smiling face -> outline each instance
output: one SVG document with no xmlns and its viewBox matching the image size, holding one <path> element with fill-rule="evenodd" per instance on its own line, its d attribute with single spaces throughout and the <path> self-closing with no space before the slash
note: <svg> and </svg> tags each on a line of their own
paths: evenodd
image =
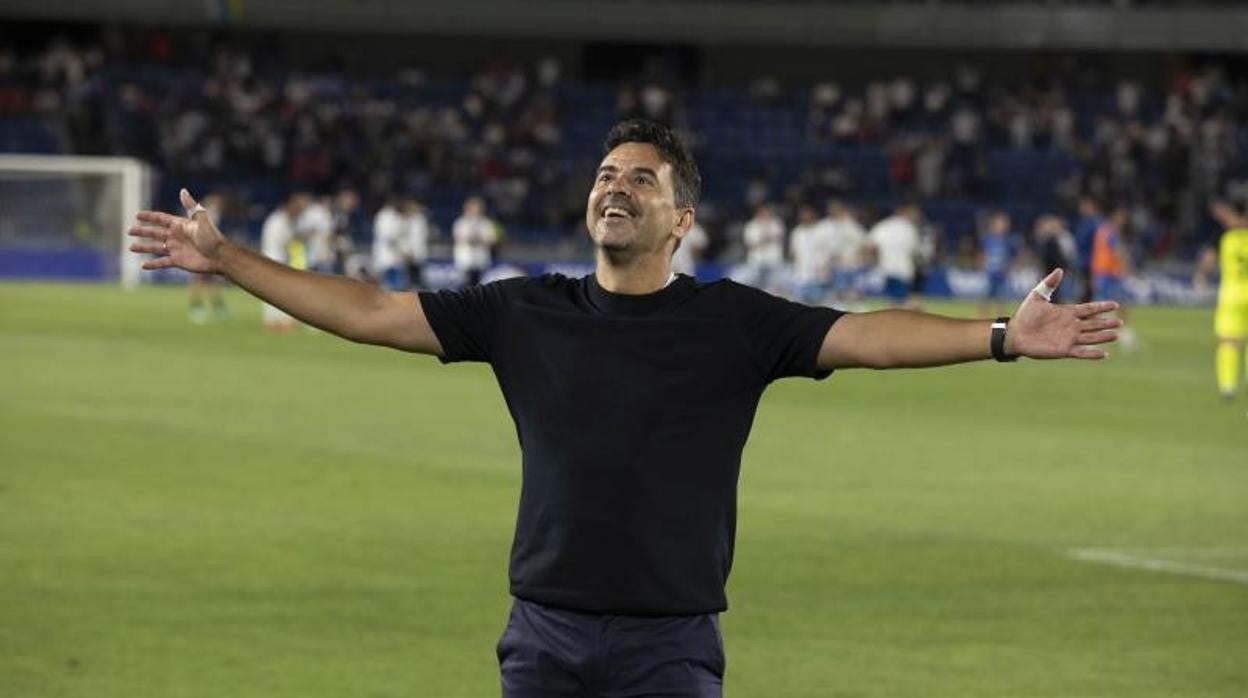
<svg viewBox="0 0 1248 698">
<path fill-rule="evenodd" d="M 685 234 L 693 222 L 693 208 L 676 208 L 671 164 L 662 159 L 658 150 L 650 144 L 627 142 L 612 149 L 601 162 L 588 198 L 586 216 L 587 227 L 596 246 L 610 256 L 619 259 L 648 254 L 670 254 L 676 240 Z"/>
</svg>

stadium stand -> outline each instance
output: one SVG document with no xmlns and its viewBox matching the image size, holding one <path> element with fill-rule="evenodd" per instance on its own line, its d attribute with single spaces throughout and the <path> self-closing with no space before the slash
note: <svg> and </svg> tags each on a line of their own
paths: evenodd
<svg viewBox="0 0 1248 698">
<path fill-rule="evenodd" d="M 0 149 L 24 152 L 134 155 L 163 170 L 158 197 L 171 201 L 178 186 L 230 192 L 241 201 L 250 235 L 284 192 L 285 182 L 322 192 L 347 181 L 361 190 L 370 213 L 393 191 L 413 192 L 425 199 L 435 222 L 445 231 L 467 195 L 482 192 L 512 240 L 551 243 L 579 237 L 583 191 L 603 134 L 617 118 L 638 114 L 674 123 L 691 135 L 707 177 L 705 197 L 715 253 L 725 251 L 723 224 L 744 219 L 757 199 L 778 201 L 787 218 L 797 202 L 839 196 L 879 214 L 901 197 L 921 196 L 927 217 L 943 231 L 950 249 L 975 232 L 978 211 L 1003 208 L 1024 227 L 1046 212 L 1069 212 L 1081 192 L 1134 203 L 1136 243 L 1142 256 L 1191 256 L 1214 232 L 1201 214 L 1209 196 L 1248 191 L 1247 90 L 1214 65 L 1175 70 L 1167 85 L 1111 80 L 1074 62 L 1060 72 L 987 81 L 974 64 L 955 65 L 941 78 L 881 77 L 850 86 L 828 82 L 792 87 L 767 79 L 746 85 L 689 87 L 659 74 L 625 83 L 600 83 L 567 77 L 555 58 L 529 65 L 484 63 L 472 78 L 390 70 L 361 77 L 284 63 L 242 49 L 218 50 L 209 65 L 180 67 L 170 58 L 169 33 L 149 28 L 71 42 L 58 37 L 24 52 L 0 50 Z"/>
</svg>

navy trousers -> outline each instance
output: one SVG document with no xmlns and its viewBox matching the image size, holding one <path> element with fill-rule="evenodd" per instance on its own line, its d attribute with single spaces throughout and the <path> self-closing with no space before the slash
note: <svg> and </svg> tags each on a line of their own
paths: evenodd
<svg viewBox="0 0 1248 698">
<path fill-rule="evenodd" d="M 515 598 L 509 620 L 497 647 L 503 698 L 721 698 L 725 661 L 717 614 L 657 617 L 588 614 L 554 608 Z"/>
</svg>

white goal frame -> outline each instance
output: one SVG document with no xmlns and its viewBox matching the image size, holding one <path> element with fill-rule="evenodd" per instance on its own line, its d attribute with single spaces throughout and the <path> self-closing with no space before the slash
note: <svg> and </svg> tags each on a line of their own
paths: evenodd
<svg viewBox="0 0 1248 698">
<path fill-rule="evenodd" d="M 137 212 L 150 207 L 152 196 L 151 168 L 143 161 L 126 157 L 17 154 L 0 154 L 0 171 L 74 175 L 78 174 L 109 175 L 120 177 L 120 208 L 124 229 L 115 232 L 121 237 L 119 267 L 120 281 L 125 288 L 134 288 L 140 283 L 142 256 L 129 251 L 125 228 L 129 221 L 133 221 Z"/>
</svg>

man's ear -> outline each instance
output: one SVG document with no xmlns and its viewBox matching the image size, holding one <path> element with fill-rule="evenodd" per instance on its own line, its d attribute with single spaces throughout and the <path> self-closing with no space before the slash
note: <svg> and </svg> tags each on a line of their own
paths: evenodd
<svg viewBox="0 0 1248 698">
<path fill-rule="evenodd" d="M 694 222 L 694 208 L 686 208 L 680 210 L 679 214 L 676 220 L 676 224 L 672 232 L 678 239 L 683 238 L 691 228 Z"/>
</svg>

